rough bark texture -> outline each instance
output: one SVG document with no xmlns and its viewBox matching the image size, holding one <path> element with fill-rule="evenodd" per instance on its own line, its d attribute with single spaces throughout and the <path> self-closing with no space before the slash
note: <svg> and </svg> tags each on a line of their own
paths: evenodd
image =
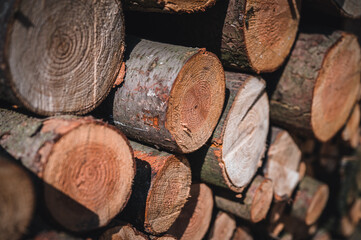
<svg viewBox="0 0 361 240">
<path fill-rule="evenodd" d="M 339 15 L 350 18 L 360 18 L 361 16 L 361 2 L 358 0 L 306 0 L 308 1 L 304 1 L 307 6 L 307 7 L 311 7 L 329 14 L 339 16 Z"/>
<path fill-rule="evenodd" d="M 127 41 L 128 45 L 126 56 L 126 62 L 127 72 L 125 78 L 124 85 L 116 91 L 113 107 L 114 124 L 125 132 L 129 137 L 172 151 L 187 153 L 194 151 L 202 146 L 211 135 L 219 119 L 224 101 L 225 89 L 224 71 L 218 59 L 214 54 L 207 52 L 203 49 L 198 49 L 153 42 L 130 37 Z"/>
<path fill-rule="evenodd" d="M 158 235 L 167 231 L 178 217 L 189 196 L 191 181 L 191 173 L 188 161 L 184 156 L 178 155 L 174 155 L 164 152 L 139 144 L 135 142 L 130 142 L 134 151 L 134 155 L 137 161 L 137 171 L 134 182 L 132 195 L 127 206 L 122 213 L 121 218 L 125 219 L 130 222 L 149 233 L 154 235 Z"/>
<path fill-rule="evenodd" d="M 265 150 L 265 146 L 269 123 L 268 108 L 268 100 L 264 90 L 265 86 L 264 81 L 249 75 L 238 73 L 226 72 L 226 82 L 227 94 L 226 105 L 224 109 L 220 120 L 208 144 L 207 144 L 192 156 L 193 159 L 194 169 L 200 169 L 200 178 L 206 182 L 218 186 L 231 189 L 232 191 L 241 192 L 246 185 L 250 182 L 258 167 L 259 162 L 263 156 Z M 199 160 L 204 159 L 204 161 Z"/>
<path fill-rule="evenodd" d="M 266 216 L 270 207 L 272 201 L 273 195 L 273 188 L 272 181 L 261 176 L 257 175 L 250 185 L 248 189 L 241 195 L 243 195 L 242 199 L 232 198 L 225 196 L 215 195 L 215 202 L 218 208 L 231 213 L 238 217 L 248 220 L 255 223 L 263 220 Z"/>
<path fill-rule="evenodd" d="M 209 234 L 208 240 L 216 240 L 218 239 L 231 240 L 231 239 L 236 228 L 236 221 L 235 217 L 230 214 L 225 212 L 219 211 L 214 221 Z"/>
<path fill-rule="evenodd" d="M 12 161 L 14 160 L 0 149 L 0 203 L 0 239 L 19 239 L 27 230 L 32 218 L 35 208 L 35 201 L 36 199 L 33 184 L 29 174 L 22 168 Z"/>
<path fill-rule="evenodd" d="M 173 236 L 180 240 L 202 240 L 206 233 L 209 227 L 211 220 L 212 216 L 213 204 L 213 196 L 212 191 L 206 184 L 200 183 L 191 184 L 190 197 L 181 212 L 177 219 L 167 232 L 168 233 Z"/>
<path fill-rule="evenodd" d="M 84 231 L 104 226 L 117 214 L 122 210 L 130 197 L 132 181 L 135 174 L 135 164 L 132 152 L 125 137 L 115 128 L 91 117 L 77 118 L 67 116 L 45 119 L 37 119 L 5 109 L 0 109 L 0 145 L 10 154 L 41 179 L 44 183 L 44 195 L 46 205 L 54 219 L 72 231 Z"/>
<path fill-rule="evenodd" d="M 359 88 L 360 82 L 359 64 L 360 58 L 360 48 L 355 37 L 352 35 L 336 31 L 329 34 L 311 34 L 301 33 L 298 38 L 289 60 L 286 65 L 281 77 L 271 98 L 271 119 L 275 124 L 280 125 L 290 131 L 305 135 L 313 135 L 318 139 L 322 141 L 328 141 L 343 126 L 355 102 Z"/>
<path fill-rule="evenodd" d="M 141 232 L 131 225 L 126 223 L 125 223 L 118 226 L 111 228 L 106 231 L 100 236 L 99 240 L 149 240 L 148 236 Z"/>
<path fill-rule="evenodd" d="M 5 0 L 1 2 L 0 25 L 0 97 L 9 102 L 22 105 L 36 113 L 44 115 L 67 114 L 81 114 L 91 111 L 107 96 L 118 74 L 123 57 L 124 47 L 124 24 L 121 6 L 119 0 L 95 1 L 73 1 L 69 0 L 31 1 L 23 1 Z"/>
<path fill-rule="evenodd" d="M 204 11 L 208 8 L 214 5 L 216 1 L 214 0 L 203 0 L 197 1 L 193 0 L 189 1 L 185 0 L 178 0 L 172 1 L 164 0 L 160 1 L 150 0 L 145 1 L 137 0 L 125 0 L 124 3 L 124 7 L 129 10 L 139 11 L 154 12 L 180 13 L 193 13 L 199 11 Z"/>
<path fill-rule="evenodd" d="M 269 148 L 267 154 L 267 160 L 266 165 L 264 169 L 265 177 L 270 178 L 274 185 L 274 190 L 275 198 L 278 200 L 290 198 L 293 191 L 296 187 L 300 179 L 300 175 L 298 171 L 299 165 L 301 158 L 301 151 L 288 133 L 288 132 L 279 128 L 272 127 L 271 132 L 271 140 L 269 144 Z"/>
<path fill-rule="evenodd" d="M 327 185 L 320 182 L 310 177 L 306 176 L 301 182 L 292 206 L 291 215 L 303 221 L 308 225 L 312 225 L 320 216 L 327 202 L 329 194 L 329 190 Z"/>
</svg>

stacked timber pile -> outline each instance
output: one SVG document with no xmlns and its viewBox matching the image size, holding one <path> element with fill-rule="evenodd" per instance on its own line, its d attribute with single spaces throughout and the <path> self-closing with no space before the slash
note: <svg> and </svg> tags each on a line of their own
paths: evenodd
<svg viewBox="0 0 361 240">
<path fill-rule="evenodd" d="M 361 49 L 361 2 L 357 0 L 248 0 L 173 0 L 123 0 L 82 1 L 78 0 L 2 0 L 0 4 L 0 239 L 103 239 L 143 240 L 154 239 L 211 240 L 294 239 L 357 239 L 361 231 L 357 228 L 361 215 L 361 109 Z"/>
</svg>

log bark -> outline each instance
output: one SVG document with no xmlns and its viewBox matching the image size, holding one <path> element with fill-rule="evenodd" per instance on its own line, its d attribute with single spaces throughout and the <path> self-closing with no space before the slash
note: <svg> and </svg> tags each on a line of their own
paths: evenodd
<svg viewBox="0 0 361 240">
<path fill-rule="evenodd" d="M 143 230 L 153 235 L 158 235 L 167 231 L 176 220 L 185 204 L 189 195 L 191 183 L 191 171 L 187 159 L 181 155 L 175 155 L 160 151 L 135 142 L 130 142 L 134 151 L 134 155 L 137 161 L 137 171 L 134 182 L 132 195 L 126 207 L 122 213 L 121 218 L 126 220 Z"/>
<path fill-rule="evenodd" d="M 127 72 L 123 86 L 116 91 L 113 106 L 114 124 L 125 132 L 129 137 L 172 151 L 186 153 L 194 151 L 201 147 L 211 135 L 220 116 L 224 102 L 225 92 L 225 84 L 223 67 L 215 55 L 202 49 L 190 48 L 154 42 L 130 37 L 127 41 L 128 45 L 126 56 L 126 62 Z"/>
<path fill-rule="evenodd" d="M 122 62 L 124 50 L 124 23 L 122 9 L 119 0 L 95 1 L 85 2 L 64 0 L 60 1 L 54 0 L 44 2 L 40 0 L 32 1 L 24 1 L 4 0 L 1 4 L 0 23 L 1 27 L 0 54 L 0 93 L 1 98 L 14 104 L 19 104 L 38 114 L 45 115 L 68 114 L 83 114 L 92 110 L 102 102 L 108 94 L 115 81 Z"/>
<path fill-rule="evenodd" d="M 0 208 L 0 239 L 19 239 L 26 232 L 34 214 L 36 198 L 33 183 L 28 173 L 22 168 L 15 163 L 14 163 L 12 158 L 0 149 L 0 197 L 1 201 Z"/>
<path fill-rule="evenodd" d="M 217 207 L 222 210 L 233 214 L 236 216 L 254 223 L 261 221 L 265 218 L 269 210 L 273 197 L 273 186 L 272 181 L 261 176 L 257 175 L 250 185 L 248 189 L 241 195 L 243 195 L 242 199 L 232 198 L 228 196 L 224 195 L 223 196 L 219 195 L 215 195 L 215 202 Z"/>
<path fill-rule="evenodd" d="M 360 138 L 360 127 L 359 129 L 360 123 L 360 118 L 361 120 L 360 113 L 360 105 L 356 104 L 353 109 L 348 120 L 347 121 L 341 133 L 341 138 L 346 145 L 351 147 L 352 148 L 357 148 L 359 144 Z"/>
<path fill-rule="evenodd" d="M 323 12 L 336 16 L 341 16 L 349 18 L 360 18 L 361 16 L 361 2 L 357 0 L 306 0 L 308 1 L 304 1 L 306 6 L 312 8 L 316 9 Z"/>
<path fill-rule="evenodd" d="M 236 230 L 236 221 L 235 217 L 230 214 L 225 212 L 219 211 L 214 221 L 209 234 L 208 240 L 215 240 L 220 239 L 227 240 L 231 240 L 235 230 Z"/>
<path fill-rule="evenodd" d="M 210 225 L 211 220 L 212 216 L 213 204 L 213 195 L 212 191 L 206 184 L 202 183 L 196 183 L 191 185 L 190 193 L 190 197 L 181 212 L 177 219 L 170 228 L 167 233 L 175 237 L 180 240 L 202 240 L 206 233 Z"/>
<path fill-rule="evenodd" d="M 226 72 L 226 82 L 227 92 L 226 105 L 216 128 L 209 142 L 201 149 L 191 156 L 194 167 L 200 174 L 201 180 L 210 184 L 229 189 L 235 192 L 242 192 L 243 188 L 251 181 L 256 171 L 259 166 L 259 162 L 264 154 L 269 125 L 269 108 L 267 95 L 264 91 L 265 87 L 264 81 L 253 76 L 239 73 Z M 199 160 L 204 159 L 204 161 Z"/>
<path fill-rule="evenodd" d="M 127 0 L 123 2 L 125 9 L 129 10 L 138 11 L 152 12 L 173 13 L 192 13 L 200 11 L 206 11 L 210 7 L 211 7 L 215 4 L 216 0 L 210 0 L 192 1 L 180 0 L 170 1 L 164 0 L 160 1 L 150 0 L 145 1 L 137 0 Z"/>
<path fill-rule="evenodd" d="M 359 89 L 360 81 L 360 70 L 359 66 L 360 58 L 360 47 L 357 42 L 357 38 L 353 35 L 338 31 L 327 34 L 311 34 L 301 33 L 298 38 L 294 48 L 274 92 L 271 97 L 271 119 L 275 124 L 283 127 L 290 131 L 300 134 L 306 134 L 315 136 L 319 140 L 325 142 L 335 135 L 345 123 L 350 112 L 355 103 Z"/>
<path fill-rule="evenodd" d="M 327 185 L 316 180 L 310 177 L 306 176 L 300 183 L 299 188 L 297 192 L 292 206 L 291 215 L 301 220 L 307 225 L 311 225 L 316 222 L 322 213 L 325 207 L 328 200 L 329 193 L 329 189 Z"/>
<path fill-rule="evenodd" d="M 301 152 L 297 145 L 287 131 L 276 127 L 272 127 L 271 132 L 271 139 L 269 144 L 269 148 L 267 154 L 267 161 L 264 170 L 264 175 L 272 180 L 274 187 L 274 195 L 277 200 L 280 200 L 290 198 L 293 191 L 296 187 L 300 179 L 300 175 L 298 170 L 301 158 Z"/>
<path fill-rule="evenodd" d="M 124 223 L 121 224 L 115 227 L 113 227 L 104 232 L 99 238 L 99 240 L 149 240 L 148 236 L 141 232 L 136 229 L 135 227 L 130 224 Z"/>
<path fill-rule="evenodd" d="M 299 20 L 300 1 L 296 0 L 248 1 L 246 0 L 228 0 L 224 1 L 219 1 L 212 7 L 203 12 L 191 14 L 185 14 L 181 16 L 166 16 L 163 14 L 136 14 L 132 13 L 127 15 L 128 19 L 127 23 L 133 34 L 139 35 L 140 34 L 144 37 L 164 42 L 173 42 L 177 44 L 188 46 L 206 47 L 210 51 L 216 53 L 221 59 L 224 66 L 245 71 L 260 72 L 272 72 L 280 66 L 288 55 L 296 36 Z"/>
<path fill-rule="evenodd" d="M 85 231 L 104 226 L 117 214 L 123 209 L 130 196 L 132 183 L 135 173 L 135 164 L 132 151 L 125 136 L 114 127 L 89 117 L 77 118 L 66 116 L 44 119 L 36 119 L 10 110 L 0 109 L 0 145 L 10 154 L 41 179 L 44 183 L 44 191 L 45 203 L 53 218 L 65 227 L 73 231 Z"/>
</svg>

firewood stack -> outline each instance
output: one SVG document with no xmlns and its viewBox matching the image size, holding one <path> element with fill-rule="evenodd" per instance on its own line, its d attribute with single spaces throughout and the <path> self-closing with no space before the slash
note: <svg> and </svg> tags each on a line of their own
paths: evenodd
<svg viewBox="0 0 361 240">
<path fill-rule="evenodd" d="M 361 0 L 262 0 L 258 1 L 234 0 L 167 1 L 113 0 L 94 1 L 52 0 L 2 0 L 0 7 L 0 239 L 156 239 L 211 240 L 293 239 L 357 239 L 361 232 L 357 227 L 361 216 L 361 123 L 360 110 L 361 90 L 361 18 Z"/>
</svg>

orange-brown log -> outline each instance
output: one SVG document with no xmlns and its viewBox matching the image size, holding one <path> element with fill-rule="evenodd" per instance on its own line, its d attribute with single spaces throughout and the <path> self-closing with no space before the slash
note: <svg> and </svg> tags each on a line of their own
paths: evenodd
<svg viewBox="0 0 361 240">
<path fill-rule="evenodd" d="M 361 117 L 360 110 L 360 105 L 356 104 L 353 109 L 348 120 L 347 121 L 341 133 L 341 137 L 344 142 L 349 146 L 353 148 L 357 148 L 359 144 L 360 132 L 360 121 Z"/>
<path fill-rule="evenodd" d="M 327 230 L 323 229 L 319 229 L 319 231 L 318 229 L 316 233 L 312 238 L 312 240 L 332 240 L 332 236 L 331 235 Z"/>
<path fill-rule="evenodd" d="M 270 103 L 271 109 L 271 120 L 277 125 L 281 126 L 290 131 L 302 135 L 314 136 L 319 140 L 324 142 L 332 138 L 342 127 L 345 123 L 356 101 L 360 84 L 360 47 L 354 35 L 339 31 L 335 31 L 327 34 L 313 33 L 300 33 L 290 57 L 283 71 L 275 90 L 272 95 Z"/>
<path fill-rule="evenodd" d="M 0 239 L 20 239 L 24 233 L 26 233 L 34 214 L 36 198 L 33 183 L 29 174 L 20 166 L 16 164 L 12 158 L 0 149 Z"/>
<path fill-rule="evenodd" d="M 137 165 L 137 172 L 134 181 L 132 195 L 126 207 L 122 213 L 121 218 L 126 220 L 141 230 L 149 233 L 153 235 L 158 235 L 167 231 L 177 219 L 189 196 L 191 181 L 191 172 L 189 164 L 186 158 L 181 155 L 175 155 L 165 152 L 159 151 L 153 148 L 131 141 L 131 145 L 133 149 Z"/>
<path fill-rule="evenodd" d="M 225 96 L 225 79 L 223 67 L 217 57 L 204 49 L 190 48 L 138 39 L 134 37 L 127 37 L 126 72 L 123 86 L 116 90 L 113 107 L 114 124 L 122 130 L 130 138 L 172 151 L 186 153 L 194 151 L 201 147 L 211 135 L 221 114 Z"/>
<path fill-rule="evenodd" d="M 208 236 L 208 240 L 216 240 L 220 239 L 227 240 L 231 240 L 235 230 L 236 230 L 236 221 L 234 216 L 228 213 L 221 211 L 219 211 L 213 223 Z"/>
<path fill-rule="evenodd" d="M 99 238 L 99 240 L 149 240 L 148 236 L 143 233 L 139 231 L 133 226 L 131 224 L 125 223 L 120 223 L 122 224 L 117 224 L 117 226 L 111 228 L 105 231 Z"/>
<path fill-rule="evenodd" d="M 237 226 L 236 230 L 235 230 L 233 235 L 231 239 L 232 240 L 254 240 L 254 238 L 251 233 L 249 228 L 242 226 Z"/>
<path fill-rule="evenodd" d="M 211 221 L 213 208 L 213 195 L 212 191 L 206 184 L 202 183 L 195 183 L 191 185 L 190 193 L 190 197 L 181 212 L 177 219 L 170 228 L 167 233 L 175 237 L 180 240 L 202 240 L 206 233 L 209 227 Z"/>
<path fill-rule="evenodd" d="M 18 160 L 44 182 L 44 193 L 45 203 L 53 218 L 69 230 L 76 231 L 85 231 L 104 226 L 123 209 L 129 198 L 131 193 L 132 182 L 135 175 L 135 164 L 132 151 L 126 138 L 119 130 L 101 121 L 89 117 L 79 118 L 68 116 L 63 116 L 45 119 L 33 118 L 10 110 L 0 109 L 0 145 L 11 155 Z"/>
<path fill-rule="evenodd" d="M 215 198 L 215 202 L 217 207 L 222 210 L 233 214 L 238 217 L 242 218 L 255 223 L 263 220 L 266 216 L 269 210 L 273 197 L 273 186 L 272 181 L 261 176 L 257 175 L 254 179 L 250 185 L 242 194 L 242 198 L 236 198 L 239 196 L 233 196 L 229 194 L 225 193 L 221 195 L 216 194 Z"/>
<path fill-rule="evenodd" d="M 21 105 L 38 114 L 47 115 L 72 114 L 83 114 L 91 111 L 103 101 L 108 94 L 115 81 L 122 62 L 125 44 L 124 39 L 124 24 L 122 8 L 119 0 L 93 1 L 49 0 L 45 1 L 39 0 L 29 1 L 1 0 L 0 8 L 0 98 L 14 104 Z"/>
</svg>

